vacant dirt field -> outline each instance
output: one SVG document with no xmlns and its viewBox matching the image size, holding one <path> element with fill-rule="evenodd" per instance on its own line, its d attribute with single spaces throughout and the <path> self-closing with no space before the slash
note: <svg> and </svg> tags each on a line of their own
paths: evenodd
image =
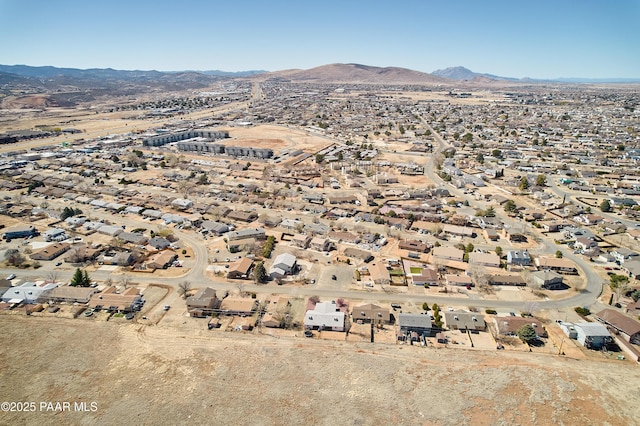
<svg viewBox="0 0 640 426">
<path fill-rule="evenodd" d="M 65 402 L 96 402 L 95 412 L 40 412 L 0 414 L 2 424 L 108 424 L 125 420 L 141 424 L 425 424 L 522 424 L 596 424 L 625 425 L 638 424 L 637 407 L 640 400 L 640 368 L 628 362 L 582 361 L 529 353 L 479 352 L 461 349 L 443 349 L 250 335 L 240 333 L 60 319 L 2 316 L 3 343 L 0 347 L 0 393 L 2 401 L 36 401 Z"/>
</svg>

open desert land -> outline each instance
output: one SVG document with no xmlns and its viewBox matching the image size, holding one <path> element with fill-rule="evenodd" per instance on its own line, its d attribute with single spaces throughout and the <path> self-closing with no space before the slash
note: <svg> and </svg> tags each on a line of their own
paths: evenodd
<svg viewBox="0 0 640 426">
<path fill-rule="evenodd" d="M 107 424 L 126 420 L 143 424 L 386 424 L 461 425 L 508 424 L 512 425 L 545 424 L 573 425 L 577 424 L 638 425 L 637 407 L 640 402 L 640 371 L 631 363 L 568 359 L 544 354 L 403 346 L 253 335 L 183 328 L 16 316 L 0 316 L 5 344 L 0 347 L 0 392 L 6 401 L 96 402 L 95 412 L 55 412 L 3 413 L 3 424 Z"/>
</svg>

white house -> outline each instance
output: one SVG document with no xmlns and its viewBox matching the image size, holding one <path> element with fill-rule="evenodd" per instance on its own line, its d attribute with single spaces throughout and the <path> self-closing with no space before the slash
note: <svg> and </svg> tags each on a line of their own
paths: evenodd
<svg viewBox="0 0 640 426">
<path fill-rule="evenodd" d="M 194 203 L 190 200 L 186 199 L 176 199 L 171 202 L 171 205 L 175 208 L 182 210 L 188 209 L 192 207 Z"/>
<path fill-rule="evenodd" d="M 281 278 L 286 275 L 294 273 L 297 261 L 296 257 L 289 253 L 282 253 L 276 257 L 272 266 L 268 274 L 273 278 Z"/>
<path fill-rule="evenodd" d="M 41 296 L 47 291 L 59 286 L 55 283 L 48 283 L 40 285 L 33 282 L 25 282 L 24 284 L 18 287 L 10 287 L 2 296 L 2 301 L 10 303 L 36 303 Z"/>
<path fill-rule="evenodd" d="M 338 310 L 335 302 L 321 302 L 316 304 L 315 309 L 306 311 L 304 322 L 305 329 L 313 329 L 339 331 L 344 331 L 345 319 L 345 313 Z"/>
</svg>

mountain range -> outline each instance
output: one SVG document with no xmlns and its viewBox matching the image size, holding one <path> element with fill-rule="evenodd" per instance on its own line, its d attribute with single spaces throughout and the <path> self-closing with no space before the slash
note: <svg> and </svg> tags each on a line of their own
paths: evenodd
<svg viewBox="0 0 640 426">
<path fill-rule="evenodd" d="M 640 79 L 567 79 L 549 80 L 519 79 L 475 72 L 461 66 L 443 69 L 428 73 L 397 67 L 378 67 L 351 63 L 349 64 L 330 64 L 304 70 L 298 69 L 285 70 L 272 72 L 260 71 L 225 72 L 216 70 L 204 71 L 177 71 L 171 72 L 131 70 L 59 68 L 50 66 L 0 65 L 0 90 L 6 92 L 17 87 L 27 87 L 37 90 L 57 90 L 61 87 L 72 87 L 76 89 L 115 95 L 126 95 L 141 91 L 174 91 L 204 88 L 217 81 L 237 78 L 267 80 L 272 79 L 297 83 L 373 84 L 444 85 L 504 85 L 542 83 L 569 83 L 640 82 Z"/>
</svg>

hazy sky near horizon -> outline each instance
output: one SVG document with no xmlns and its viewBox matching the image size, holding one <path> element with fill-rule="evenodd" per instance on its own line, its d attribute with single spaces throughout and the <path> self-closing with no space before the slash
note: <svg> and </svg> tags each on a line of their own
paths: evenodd
<svg viewBox="0 0 640 426">
<path fill-rule="evenodd" d="M 375 1 L 335 0 L 313 1 L 258 0 L 232 1 L 62 0 L 56 1 L 0 0 L 0 63 L 81 68 L 104 68 L 172 71 L 181 70 L 222 70 L 226 71 L 304 69 L 332 63 L 357 63 L 376 66 L 396 66 L 426 72 L 453 66 L 464 66 L 474 71 L 512 77 L 552 78 L 565 77 L 594 78 L 640 78 L 640 0 L 567 0 L 509 1 L 471 0 Z"/>
</svg>

